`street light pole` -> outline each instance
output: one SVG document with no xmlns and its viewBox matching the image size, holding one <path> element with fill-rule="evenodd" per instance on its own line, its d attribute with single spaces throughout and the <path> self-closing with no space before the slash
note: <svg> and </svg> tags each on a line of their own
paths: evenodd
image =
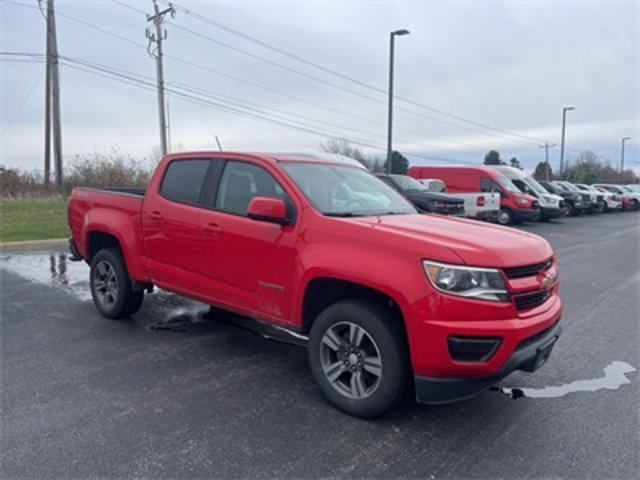
<svg viewBox="0 0 640 480">
<path fill-rule="evenodd" d="M 394 58 L 395 36 L 397 36 L 409 34 L 409 30 L 403 29 L 390 32 L 390 52 L 389 75 L 388 118 L 387 147 L 387 173 L 392 174 L 392 154 L 393 150 L 392 145 L 392 131 L 393 109 L 393 92 L 394 70 Z"/>
<path fill-rule="evenodd" d="M 625 155 L 625 142 L 631 138 L 629 137 L 622 137 L 621 148 L 621 154 L 620 171 L 621 175 L 622 175 L 624 171 Z"/>
<path fill-rule="evenodd" d="M 566 112 L 568 111 L 575 110 L 575 107 L 564 107 L 563 109 L 562 128 L 561 139 L 560 162 L 559 166 L 560 172 L 561 177 L 564 172 L 564 154 L 565 140 L 566 118 Z"/>
</svg>

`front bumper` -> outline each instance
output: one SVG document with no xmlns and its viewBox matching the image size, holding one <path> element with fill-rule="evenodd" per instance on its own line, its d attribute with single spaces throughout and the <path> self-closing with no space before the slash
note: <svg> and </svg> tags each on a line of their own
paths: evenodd
<svg viewBox="0 0 640 480">
<path fill-rule="evenodd" d="M 545 218 L 554 218 L 564 216 L 567 212 L 566 208 L 550 207 L 543 207 L 541 206 L 540 208 L 542 216 Z"/>
<path fill-rule="evenodd" d="M 514 371 L 519 370 L 533 372 L 545 364 L 554 346 L 562 331 L 559 318 L 553 325 L 544 330 L 528 337 L 521 341 L 512 354 L 497 373 L 485 377 L 473 378 L 437 377 L 421 375 L 414 375 L 416 399 L 418 403 L 431 404 L 442 404 L 466 399 L 474 396 L 487 389 Z"/>
<path fill-rule="evenodd" d="M 516 221 L 535 221 L 539 218 L 540 214 L 540 209 L 512 209 L 513 214 Z"/>
</svg>

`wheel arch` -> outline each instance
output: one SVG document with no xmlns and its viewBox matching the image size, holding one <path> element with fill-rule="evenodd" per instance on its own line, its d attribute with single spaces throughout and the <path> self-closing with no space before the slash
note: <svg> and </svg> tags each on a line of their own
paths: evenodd
<svg viewBox="0 0 640 480">
<path fill-rule="evenodd" d="M 401 305 L 394 297 L 387 292 L 365 284 L 329 276 L 319 276 L 312 279 L 306 284 L 301 307 L 301 329 L 303 334 L 308 334 L 317 316 L 328 307 L 342 300 L 351 299 L 363 299 L 374 303 L 389 313 L 392 321 L 397 322 L 402 331 L 405 343 L 408 349 L 409 345 L 407 331 L 406 318 Z"/>
</svg>

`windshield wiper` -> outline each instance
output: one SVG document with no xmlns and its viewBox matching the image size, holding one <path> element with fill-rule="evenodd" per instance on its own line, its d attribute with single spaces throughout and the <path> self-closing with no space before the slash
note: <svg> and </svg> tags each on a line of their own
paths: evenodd
<svg viewBox="0 0 640 480">
<path fill-rule="evenodd" d="M 322 213 L 326 216 L 335 217 L 354 217 L 359 215 L 353 212 L 324 212 Z"/>
</svg>

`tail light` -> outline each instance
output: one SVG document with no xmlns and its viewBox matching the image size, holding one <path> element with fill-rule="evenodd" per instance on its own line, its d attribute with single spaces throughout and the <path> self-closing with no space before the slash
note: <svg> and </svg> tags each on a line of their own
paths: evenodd
<svg viewBox="0 0 640 480">
<path fill-rule="evenodd" d="M 476 205 L 480 207 L 485 205 L 485 200 L 484 196 L 479 196 L 477 199 Z"/>
</svg>

